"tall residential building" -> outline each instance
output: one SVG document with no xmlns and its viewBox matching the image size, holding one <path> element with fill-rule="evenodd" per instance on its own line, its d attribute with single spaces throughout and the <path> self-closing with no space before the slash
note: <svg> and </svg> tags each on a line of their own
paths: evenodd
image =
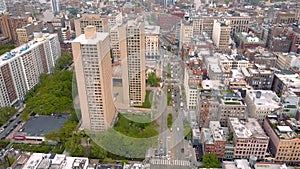
<svg viewBox="0 0 300 169">
<path fill-rule="evenodd" d="M 128 80 L 130 106 L 141 106 L 145 99 L 146 90 L 145 77 L 145 37 L 144 22 L 140 22 L 135 20 L 131 20 L 127 22 L 126 32 L 127 52 L 127 60 Z M 123 89 L 126 90 L 128 89 Z"/>
<path fill-rule="evenodd" d="M 99 32 L 109 32 L 109 29 L 108 18 L 101 17 L 101 15 L 99 14 L 83 14 L 81 18 L 75 20 L 74 25 L 75 23 L 75 27 L 76 37 L 77 37 L 82 34 L 84 34 L 84 30 L 87 26 L 91 25 L 96 27 L 96 31 Z"/>
<path fill-rule="evenodd" d="M 51 5 L 53 14 L 54 13 L 59 13 L 60 11 L 60 0 L 51 0 Z"/>
<path fill-rule="evenodd" d="M 0 14 L 5 12 L 6 11 L 6 7 L 5 0 L 0 0 Z"/>
<path fill-rule="evenodd" d="M 214 20 L 214 24 L 213 29 L 212 39 L 214 43 L 217 47 L 219 49 L 223 51 L 227 51 L 231 50 L 229 48 L 230 39 L 231 27 L 229 25 L 229 21 L 225 20 L 216 20 L 218 19 Z"/>
<path fill-rule="evenodd" d="M 254 156 L 259 160 L 260 160 L 264 159 L 266 154 L 269 142 L 269 138 L 264 131 L 256 119 L 252 118 L 249 118 L 245 121 L 241 121 L 237 118 L 229 118 L 228 121 L 229 128 L 229 132 L 232 133 L 232 140 L 235 146 L 234 147 L 234 151 L 233 158 L 236 159 L 248 159 L 252 156 Z"/>
<path fill-rule="evenodd" d="M 87 26 L 85 29 L 85 34 L 80 35 L 72 42 L 72 46 L 74 59 L 76 76 L 78 88 L 78 93 L 80 104 L 82 120 L 82 127 L 89 130 L 96 131 L 103 131 L 113 125 L 116 114 L 116 110 L 114 105 L 112 93 L 112 71 L 110 53 L 110 42 L 109 33 L 103 33 L 97 32 L 96 26 Z"/>
<path fill-rule="evenodd" d="M 18 42 L 18 36 L 16 30 L 18 28 L 22 28 L 20 27 L 24 26 L 28 24 L 28 18 L 26 17 L 14 17 L 4 14 L 6 15 L 1 16 L 0 19 L 0 25 L 2 32 L 3 36 L 8 38 L 10 42 L 17 44 Z"/>
<path fill-rule="evenodd" d="M 31 41 L 12 50 L 0 56 L 0 107 L 8 106 L 13 105 L 19 101 L 25 100 L 25 93 L 34 88 L 39 82 L 39 78 L 40 74 L 45 73 L 51 73 L 56 61 L 61 55 L 60 46 L 57 34 L 40 34 L 35 37 L 33 41 Z"/>
<path fill-rule="evenodd" d="M 126 41 L 126 26 L 124 25 L 120 25 L 122 26 L 115 25 L 115 26 L 111 28 L 109 32 L 110 33 L 110 37 L 111 43 L 110 41 L 112 55 L 114 60 L 114 62 L 118 61 L 122 59 L 121 54 L 126 55 L 126 51 L 125 45 L 126 47 L 126 44 L 122 46 L 121 43 L 125 41 Z M 125 49 L 125 50 L 125 51 L 121 52 L 122 49 Z M 126 56 L 122 57 L 125 58 L 126 58 Z"/>
<path fill-rule="evenodd" d="M 109 26 L 110 29 L 116 25 L 120 26 L 121 25 L 123 24 L 123 19 L 122 12 L 120 11 L 113 11 L 113 12 L 108 14 L 108 15 L 103 16 L 103 17 L 108 18 L 108 22 Z"/>
</svg>

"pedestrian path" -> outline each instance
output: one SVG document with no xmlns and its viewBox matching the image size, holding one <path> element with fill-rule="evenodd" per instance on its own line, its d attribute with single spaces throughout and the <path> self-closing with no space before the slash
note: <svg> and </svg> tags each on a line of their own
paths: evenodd
<svg viewBox="0 0 300 169">
<path fill-rule="evenodd" d="M 150 164 L 157 165 L 166 165 L 181 166 L 190 166 L 190 162 L 189 161 L 181 160 L 175 160 L 159 159 L 151 159 L 150 162 Z"/>
</svg>

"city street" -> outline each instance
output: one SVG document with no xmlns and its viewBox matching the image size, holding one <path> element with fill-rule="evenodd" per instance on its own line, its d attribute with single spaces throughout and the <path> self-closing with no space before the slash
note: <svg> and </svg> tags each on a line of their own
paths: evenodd
<svg viewBox="0 0 300 169">
<path fill-rule="evenodd" d="M 158 140 L 158 144 L 156 152 L 154 155 L 155 157 L 150 160 L 151 168 L 191 168 L 192 164 L 196 164 L 194 162 L 195 155 L 193 155 L 193 149 L 187 140 L 184 139 L 184 124 L 185 114 L 184 110 L 185 104 L 182 93 L 183 77 L 183 73 L 181 65 L 181 59 L 179 56 L 175 56 L 172 52 L 169 52 L 163 48 L 161 48 L 161 52 L 162 56 L 160 61 L 163 72 L 164 86 L 162 90 L 163 94 L 154 98 L 154 103 L 159 102 L 159 106 L 153 107 L 159 109 L 158 112 L 159 116 L 155 115 L 157 117 L 157 121 L 160 126 L 159 127 L 160 136 Z M 168 86 L 171 85 L 172 99 L 172 104 L 169 110 L 166 108 L 167 100 Z M 172 127 L 168 130 L 167 123 L 167 118 L 169 113 L 173 114 L 172 115 L 173 119 Z M 171 73 L 171 77 L 166 76 L 169 73 Z M 161 105 L 165 103 L 165 106 Z"/>
<path fill-rule="evenodd" d="M 2 131 L 0 133 L 0 140 L 3 139 L 4 139 L 10 135 L 11 133 L 22 121 L 19 116 L 23 113 L 20 110 L 16 115 L 11 118 L 8 122 L 1 127 Z"/>
</svg>

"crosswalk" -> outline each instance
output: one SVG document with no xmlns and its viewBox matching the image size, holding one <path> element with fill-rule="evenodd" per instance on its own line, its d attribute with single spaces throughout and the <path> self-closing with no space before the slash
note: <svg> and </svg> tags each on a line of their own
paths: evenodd
<svg viewBox="0 0 300 169">
<path fill-rule="evenodd" d="M 159 165 L 166 165 L 181 166 L 190 166 L 190 162 L 189 161 L 181 160 L 175 160 L 159 159 L 151 159 L 150 162 L 150 164 Z"/>
</svg>

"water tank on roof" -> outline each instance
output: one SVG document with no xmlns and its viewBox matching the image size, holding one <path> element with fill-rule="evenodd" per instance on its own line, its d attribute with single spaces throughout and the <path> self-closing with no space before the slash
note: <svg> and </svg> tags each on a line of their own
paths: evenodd
<svg viewBox="0 0 300 169">
<path fill-rule="evenodd" d="M 256 94 L 256 98 L 260 98 L 262 93 L 260 92 L 262 91 L 257 91 Z"/>
</svg>

